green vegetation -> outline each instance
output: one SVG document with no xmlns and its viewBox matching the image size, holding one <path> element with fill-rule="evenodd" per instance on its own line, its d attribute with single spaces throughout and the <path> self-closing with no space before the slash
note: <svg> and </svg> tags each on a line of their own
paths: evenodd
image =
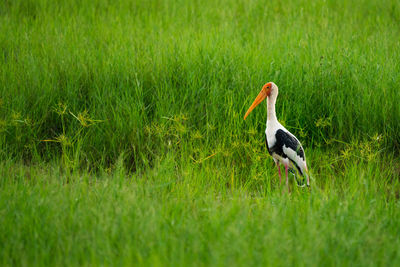
<svg viewBox="0 0 400 267">
<path fill-rule="evenodd" d="M 173 1 L 5 0 L 0 5 L 0 265 L 196 265 L 400 265 L 400 162 L 399 158 L 400 144 L 400 3 L 396 1 L 269 1 Z M 280 121 L 302 141 L 313 178 L 311 191 L 292 185 L 292 194 L 281 194 L 276 169 L 265 148 L 264 134 L 266 111 L 259 107 L 243 122 L 243 115 L 263 84 L 273 80 L 280 88 L 277 104 L 277 114 Z"/>
</svg>

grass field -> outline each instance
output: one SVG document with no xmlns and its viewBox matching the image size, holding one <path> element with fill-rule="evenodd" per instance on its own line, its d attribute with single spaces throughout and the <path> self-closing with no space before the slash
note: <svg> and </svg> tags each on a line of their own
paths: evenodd
<svg viewBox="0 0 400 267">
<path fill-rule="evenodd" d="M 340 1 L 219 1 L 153 0 L 146 1 L 6 0 L 0 2 L 0 265 L 167 265 L 171 266 L 204 265 L 282 265 L 367 266 L 400 264 L 400 38 L 400 2 L 388 0 Z M 291 195 L 282 194 L 274 164 L 265 147 L 266 108 L 258 107 L 245 122 L 242 117 L 262 87 L 267 81 L 274 81 L 280 88 L 277 104 L 277 118 L 302 141 L 313 178 L 311 191 L 293 186 Z"/>
</svg>

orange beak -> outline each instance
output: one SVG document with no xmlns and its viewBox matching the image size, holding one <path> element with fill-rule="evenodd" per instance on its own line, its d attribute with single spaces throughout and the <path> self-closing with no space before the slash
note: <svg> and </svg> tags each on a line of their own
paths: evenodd
<svg viewBox="0 0 400 267">
<path fill-rule="evenodd" d="M 271 91 L 267 89 L 265 85 L 262 90 L 260 92 L 256 98 L 253 103 L 247 111 L 244 117 L 244 121 L 247 117 L 255 107 L 261 103 L 268 95 L 269 97 L 270 92 Z"/>
</svg>

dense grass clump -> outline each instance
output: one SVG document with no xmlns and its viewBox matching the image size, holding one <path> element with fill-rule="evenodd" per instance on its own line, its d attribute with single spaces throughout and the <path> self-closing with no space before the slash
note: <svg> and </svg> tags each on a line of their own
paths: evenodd
<svg viewBox="0 0 400 267">
<path fill-rule="evenodd" d="M 329 146 L 336 140 L 348 142 L 367 139 L 375 135 L 381 135 L 389 151 L 399 151 L 400 130 L 399 79 L 399 29 L 400 4 L 396 1 L 321 1 L 313 3 L 306 1 L 249 1 L 178 1 L 41 1 L 6 1 L 1 4 L 0 62 L 1 132 L 2 158 L 48 160 L 61 155 L 75 160 L 77 165 L 88 163 L 96 165 L 114 161 L 124 151 L 132 168 L 142 167 L 167 150 L 174 149 L 186 157 L 196 152 L 198 147 L 207 155 L 220 146 L 231 146 L 234 141 L 248 141 L 248 129 L 261 134 L 256 138 L 260 140 L 266 114 L 261 108 L 244 123 L 241 119 L 246 108 L 265 82 L 274 81 L 281 89 L 277 107 L 280 120 L 308 146 Z M 53 144 L 42 140 L 57 140 Z M 60 114 L 60 106 L 65 112 Z"/>
<path fill-rule="evenodd" d="M 393 0 L 262 1 L 110 0 L 2 0 L 0 8 L 0 265 L 181 265 L 340 265 L 400 265 L 399 243 L 400 119 L 400 2 Z M 280 88 L 277 104 L 277 115 L 282 124 L 297 136 L 304 145 L 313 181 L 311 191 L 292 186 L 292 195 L 282 194 L 271 158 L 267 154 L 264 141 L 266 110 L 260 106 L 243 122 L 244 113 L 264 84 L 273 80 Z"/>
</svg>

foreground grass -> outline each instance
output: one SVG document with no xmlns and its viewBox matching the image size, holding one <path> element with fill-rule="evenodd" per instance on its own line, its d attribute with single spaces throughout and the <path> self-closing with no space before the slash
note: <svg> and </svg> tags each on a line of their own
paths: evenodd
<svg viewBox="0 0 400 267">
<path fill-rule="evenodd" d="M 244 181 L 235 181 L 235 175 L 218 171 L 211 161 L 200 166 L 195 164 L 182 168 L 169 156 L 156 164 L 155 168 L 145 173 L 128 175 L 119 163 L 111 173 L 104 172 L 94 175 L 85 172 L 78 174 L 65 174 L 58 167 L 26 166 L 7 163 L 2 165 L 0 188 L 0 265 L 110 265 L 121 264 L 187 266 L 210 265 L 323 265 L 327 266 L 348 265 L 368 266 L 373 265 L 400 265 L 400 227 L 400 203 L 398 199 L 399 184 L 391 182 L 390 178 L 396 170 L 377 163 L 360 163 L 347 165 L 345 174 L 328 175 L 324 177 L 314 176 L 314 188 L 310 191 L 294 187 L 291 195 L 280 193 L 272 163 L 266 172 L 256 173 Z"/>
</svg>

